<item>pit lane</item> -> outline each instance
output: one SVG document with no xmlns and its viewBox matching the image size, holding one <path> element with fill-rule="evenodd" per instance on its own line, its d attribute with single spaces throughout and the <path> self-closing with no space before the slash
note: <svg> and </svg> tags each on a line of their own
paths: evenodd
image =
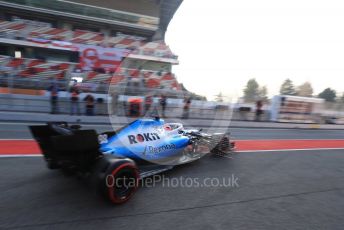
<svg viewBox="0 0 344 230">
<path fill-rule="evenodd" d="M 121 206 L 113 206 L 99 198 L 85 181 L 72 177 L 66 177 L 58 171 L 52 171 L 45 169 L 43 160 L 39 157 L 7 158 L 0 159 L 0 228 L 19 229 L 115 229 L 258 229 L 342 229 L 344 208 L 344 167 L 344 154 L 342 149 L 328 150 L 305 150 L 244 152 L 234 155 L 233 159 L 208 157 L 189 165 L 181 166 L 163 174 L 169 178 L 189 177 L 194 178 L 221 178 L 234 175 L 238 178 L 239 187 L 228 188 L 220 187 L 167 187 L 158 182 L 154 187 L 142 187 L 132 200 Z M 246 137 L 240 139 L 272 139 L 278 134 L 280 139 L 296 138 L 305 139 L 314 139 L 315 134 L 320 139 L 326 139 L 326 132 L 319 133 L 296 130 L 279 130 L 271 131 L 261 130 L 253 135 L 251 130 L 232 131 L 235 136 Z M 334 139 L 342 139 L 343 132 L 337 131 L 329 136 Z M 14 140 L 18 135 L 7 135 Z"/>
</svg>

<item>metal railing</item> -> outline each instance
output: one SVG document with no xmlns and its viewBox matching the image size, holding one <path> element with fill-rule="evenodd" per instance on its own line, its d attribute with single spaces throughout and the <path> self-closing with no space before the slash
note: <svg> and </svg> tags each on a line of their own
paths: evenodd
<svg viewBox="0 0 344 230">
<path fill-rule="evenodd" d="M 49 96 L 28 96 L 9 94 L 0 94 L 0 110 L 3 111 L 29 112 L 40 113 L 49 113 L 53 110 Z M 147 115 L 148 116 L 153 116 L 157 115 L 162 116 L 162 107 L 156 103 L 150 106 L 149 111 L 145 111 L 145 107 L 144 102 L 140 103 L 138 107 L 132 107 L 132 103 L 122 100 L 120 100 L 115 103 L 105 100 L 100 100 L 95 97 L 94 110 L 94 115 L 106 115 L 129 116 L 135 115 L 141 116 Z M 188 112 L 188 118 L 193 119 L 214 119 L 215 117 L 226 120 L 231 118 L 231 109 L 219 109 L 200 106 L 191 106 Z M 165 117 L 174 118 L 181 118 L 185 113 L 183 105 L 167 104 L 165 111 Z M 57 105 L 59 114 L 70 114 L 72 104 L 70 98 L 66 97 L 58 99 Z M 78 105 L 79 107 L 80 115 L 86 114 L 86 103 L 83 96 L 79 97 Z M 134 108 L 139 108 L 136 112 Z M 109 107 L 108 103 L 112 103 Z M 137 111 L 139 113 L 134 115 Z"/>
</svg>

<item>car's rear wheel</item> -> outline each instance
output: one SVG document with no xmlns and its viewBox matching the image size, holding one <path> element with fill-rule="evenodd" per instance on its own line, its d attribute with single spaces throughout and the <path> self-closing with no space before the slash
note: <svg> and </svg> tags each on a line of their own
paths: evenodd
<svg viewBox="0 0 344 230">
<path fill-rule="evenodd" d="M 93 171 L 90 179 L 91 183 L 95 185 L 97 189 L 105 199 L 109 201 L 114 204 L 120 204 L 124 203 L 133 197 L 138 187 L 139 179 L 139 171 L 134 161 L 130 159 L 126 158 L 117 158 L 111 155 L 105 155 L 99 159 L 98 159 L 92 171 Z"/>
<path fill-rule="evenodd" d="M 130 199 L 135 193 L 138 187 L 139 177 L 138 169 L 134 164 L 130 163 L 124 163 L 114 168 L 110 173 L 106 175 L 105 181 L 107 189 L 107 196 L 110 201 L 115 204 L 120 204 L 124 203 Z"/>
</svg>

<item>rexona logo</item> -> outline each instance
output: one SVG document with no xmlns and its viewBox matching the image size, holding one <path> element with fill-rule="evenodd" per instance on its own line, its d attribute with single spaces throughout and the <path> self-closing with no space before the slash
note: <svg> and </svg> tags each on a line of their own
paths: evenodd
<svg viewBox="0 0 344 230">
<path fill-rule="evenodd" d="M 153 141 L 160 139 L 159 135 L 156 133 L 141 133 L 143 134 L 132 135 L 128 135 L 129 143 L 132 144 L 140 143 L 144 142 Z"/>
</svg>

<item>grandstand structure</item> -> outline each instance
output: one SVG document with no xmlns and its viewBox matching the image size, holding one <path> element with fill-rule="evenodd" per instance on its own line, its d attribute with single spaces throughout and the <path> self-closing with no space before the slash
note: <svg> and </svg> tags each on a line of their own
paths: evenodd
<svg viewBox="0 0 344 230">
<path fill-rule="evenodd" d="M 131 89 L 127 94 L 143 93 L 148 89 L 161 90 L 171 94 L 182 89 L 172 71 L 172 66 L 178 64 L 178 58 L 164 42 L 165 33 L 169 22 L 183 0 L 118 0 L 114 1 L 96 0 L 51 0 L 47 1 L 35 0 L 0 0 L 0 87 L 7 87 L 37 89 L 45 89 L 53 81 L 58 83 L 61 89 L 67 90 L 72 82 L 77 82 L 81 89 L 93 92 L 106 93 L 110 86 L 120 89 L 126 88 Z"/>
</svg>

